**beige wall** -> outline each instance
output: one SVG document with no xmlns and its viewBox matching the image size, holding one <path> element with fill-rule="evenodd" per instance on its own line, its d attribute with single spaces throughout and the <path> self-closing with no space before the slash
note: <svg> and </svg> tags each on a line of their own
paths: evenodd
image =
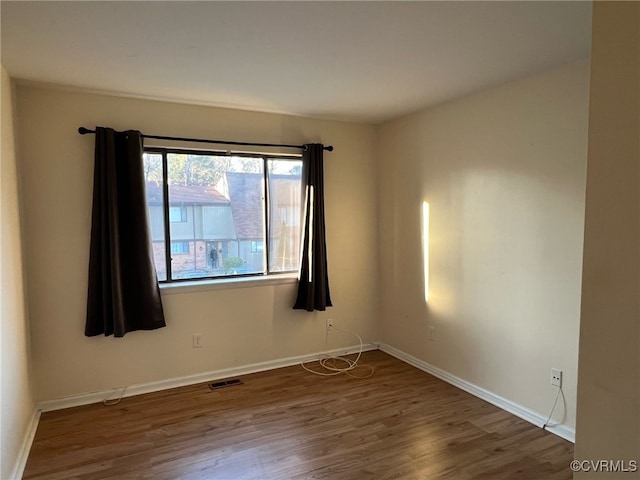
<svg viewBox="0 0 640 480">
<path fill-rule="evenodd" d="M 593 20 L 588 165 L 580 337 L 577 432 L 575 458 L 581 460 L 640 460 L 640 44 L 640 2 L 611 3 L 603 2 L 594 5 Z M 623 478 L 620 473 L 604 473 L 596 476 L 603 479 Z M 624 478 L 640 478 L 640 472 L 623 474 Z M 578 474 L 575 478 L 590 477 L 590 474 Z"/>
<path fill-rule="evenodd" d="M 30 381 L 29 334 L 23 284 L 21 233 L 19 211 L 17 169 L 13 115 L 12 83 L 3 67 L 1 73 L 1 97 L 0 102 L 1 120 L 0 183 L 0 383 L 0 478 L 9 479 L 27 432 L 35 407 Z"/>
<path fill-rule="evenodd" d="M 377 340 L 376 310 L 377 264 L 376 215 L 375 128 L 363 125 L 88 94 L 19 85 L 17 99 L 25 206 L 26 247 L 34 364 L 39 401 L 147 382 L 304 354 L 356 344 L 355 339 L 334 332 L 326 342 L 325 318 L 334 318 L 337 326 L 358 332 L 367 341 Z M 295 284 L 230 289 L 163 295 L 168 327 L 156 331 L 128 333 L 123 339 L 83 336 L 85 310 L 93 163 L 93 137 L 76 134 L 78 126 L 110 126 L 120 130 L 134 128 L 153 134 L 274 143 L 322 142 L 335 145 L 335 152 L 325 155 L 326 201 L 330 279 L 334 306 L 325 313 L 310 313 L 291 310 L 295 294 Z M 195 333 L 202 333 L 204 348 L 192 349 L 190 337 Z"/>
<path fill-rule="evenodd" d="M 492 89 L 388 123 L 381 128 L 379 169 L 382 312 L 382 337 L 385 342 L 465 380 L 546 416 L 551 408 L 557 390 L 549 384 L 551 367 L 563 369 L 566 412 L 563 421 L 568 428 L 575 426 L 575 412 L 588 109 L 588 63 L 582 62 Z M 425 303 L 421 239 L 421 210 L 423 201 L 430 203 L 430 282 L 429 303 Z M 435 326 L 435 341 L 428 341 L 428 327 Z"/>
</svg>

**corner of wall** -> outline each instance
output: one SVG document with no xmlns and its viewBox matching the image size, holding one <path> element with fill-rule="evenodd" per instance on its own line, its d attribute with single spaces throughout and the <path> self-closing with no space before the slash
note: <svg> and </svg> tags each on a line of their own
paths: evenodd
<svg viewBox="0 0 640 480">
<path fill-rule="evenodd" d="M 25 463 L 39 416 L 35 406 L 34 389 L 31 372 L 30 334 L 25 293 L 25 271 L 23 263 L 22 226 L 20 206 L 19 165 L 16 149 L 15 94 L 14 83 L 3 66 L 1 72 L 1 102 L 0 197 L 0 323 L 0 372 L 2 388 L 0 396 L 0 421 L 2 425 L 0 448 L 0 478 L 19 478 Z"/>
</svg>

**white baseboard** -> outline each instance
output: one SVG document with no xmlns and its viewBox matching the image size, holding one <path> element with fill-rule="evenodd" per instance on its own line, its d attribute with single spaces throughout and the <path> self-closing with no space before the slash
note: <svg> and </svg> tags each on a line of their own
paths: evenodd
<svg viewBox="0 0 640 480">
<path fill-rule="evenodd" d="M 305 355 L 268 361 L 242 366 L 210 371 L 201 373 L 141 384 L 127 386 L 124 393 L 123 397 L 127 397 L 211 381 L 269 370 L 295 365 L 305 361 L 313 360 L 323 355 L 343 355 L 356 353 L 361 349 L 359 345 Z M 38 411 L 45 412 L 102 402 L 105 398 L 118 398 L 123 387 L 104 391 L 92 392 L 40 402 L 38 406 Z M 365 344 L 362 351 L 376 350 L 379 346 L 372 344 Z"/>
<path fill-rule="evenodd" d="M 41 413 L 37 407 L 34 411 L 26 431 L 24 438 L 9 479 L 14 480 L 20 480 L 22 477 L 33 441 L 35 436 Z"/>
<path fill-rule="evenodd" d="M 384 352 L 389 354 L 448 383 L 496 406 L 541 428 L 546 421 L 546 417 L 528 408 L 518 404 L 449 373 L 424 361 L 391 346 L 384 344 L 380 344 L 379 349 Z M 564 425 L 556 425 L 554 426 L 548 426 L 546 430 L 559 436 L 575 444 L 575 428 Z"/>
</svg>

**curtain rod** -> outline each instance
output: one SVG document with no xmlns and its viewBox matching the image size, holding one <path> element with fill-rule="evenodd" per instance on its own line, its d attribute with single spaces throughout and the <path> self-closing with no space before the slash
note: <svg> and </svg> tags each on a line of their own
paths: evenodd
<svg viewBox="0 0 640 480">
<path fill-rule="evenodd" d="M 216 140 L 203 139 L 179 137 L 164 136 L 141 134 L 143 138 L 147 138 L 163 140 L 181 141 L 227 145 L 246 146 L 271 147 L 279 147 L 294 148 L 303 150 L 307 149 L 305 145 L 276 144 L 264 143 L 254 143 L 230 141 Z M 91 130 L 84 127 L 78 127 L 78 133 L 82 135 L 89 134 L 96 134 L 95 130 Z M 333 146 L 329 145 L 322 148 L 329 152 L 333 151 Z"/>
</svg>

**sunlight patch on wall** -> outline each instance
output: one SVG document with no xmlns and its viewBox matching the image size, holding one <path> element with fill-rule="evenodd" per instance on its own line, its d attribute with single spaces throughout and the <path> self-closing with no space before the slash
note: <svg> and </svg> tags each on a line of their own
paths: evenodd
<svg viewBox="0 0 640 480">
<path fill-rule="evenodd" d="M 422 242 L 423 262 L 424 284 L 425 302 L 429 302 L 429 211 L 429 203 L 425 201 L 422 205 Z"/>
</svg>

